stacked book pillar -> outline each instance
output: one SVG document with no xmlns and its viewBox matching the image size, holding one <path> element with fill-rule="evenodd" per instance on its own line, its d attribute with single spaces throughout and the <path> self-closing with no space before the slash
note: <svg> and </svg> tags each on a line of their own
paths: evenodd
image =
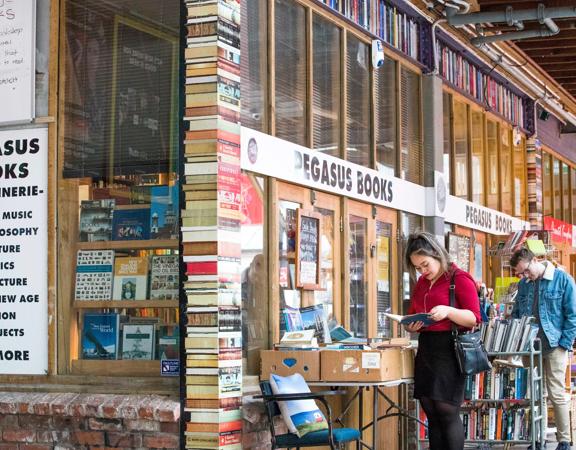
<svg viewBox="0 0 576 450">
<path fill-rule="evenodd" d="M 242 345 L 240 291 L 240 141 L 239 31 L 240 3 L 234 0 L 187 0 L 187 17 L 185 132 L 185 159 L 182 188 L 185 204 L 182 214 L 182 251 L 185 270 L 184 290 L 186 294 L 186 378 L 184 412 L 184 446 L 189 449 L 241 449 Z"/>
<path fill-rule="evenodd" d="M 543 224 L 543 201 L 542 194 L 543 190 L 542 181 L 542 154 L 540 146 L 537 139 L 533 137 L 528 139 L 526 143 L 527 161 L 528 206 L 529 210 L 528 218 L 533 228 L 538 229 L 542 228 Z"/>
</svg>

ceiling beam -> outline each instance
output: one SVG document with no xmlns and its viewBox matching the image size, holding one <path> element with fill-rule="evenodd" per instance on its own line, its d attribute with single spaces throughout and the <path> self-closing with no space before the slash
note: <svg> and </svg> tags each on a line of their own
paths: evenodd
<svg viewBox="0 0 576 450">
<path fill-rule="evenodd" d="M 562 65 L 574 65 L 575 63 L 573 59 L 562 57 L 533 57 L 533 60 L 539 65 L 545 68 L 548 66 Z"/>
<path fill-rule="evenodd" d="M 541 58 L 556 57 L 576 57 L 576 48 L 563 48 L 561 49 L 547 49 L 529 50 L 525 50 L 525 53 L 533 58 L 543 57 Z"/>
<path fill-rule="evenodd" d="M 559 39 L 555 40 L 549 39 L 545 39 L 538 41 L 527 42 L 519 41 L 518 44 L 521 49 L 525 51 L 533 50 L 548 49 L 562 48 L 571 47 L 576 47 L 576 38 L 567 38 L 565 39 Z"/>
</svg>

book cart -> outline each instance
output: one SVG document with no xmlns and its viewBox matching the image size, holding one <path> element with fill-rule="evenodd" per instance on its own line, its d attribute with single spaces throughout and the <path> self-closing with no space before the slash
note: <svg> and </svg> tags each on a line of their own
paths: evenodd
<svg viewBox="0 0 576 450">
<path fill-rule="evenodd" d="M 542 412 L 545 403 L 542 372 L 542 357 L 539 340 L 535 339 L 530 345 L 530 350 L 521 352 L 489 352 L 490 360 L 512 357 L 520 357 L 528 360 L 526 386 L 522 388 L 523 381 L 507 379 L 507 384 L 501 387 L 501 395 L 497 394 L 491 399 L 493 393 L 483 393 L 478 387 L 478 383 L 485 378 L 480 374 L 467 379 L 465 397 L 468 396 L 470 385 L 478 398 L 465 399 L 461 412 L 465 429 L 465 448 L 488 449 L 495 447 L 508 449 L 516 444 L 521 445 L 531 444 L 532 448 L 536 448 L 535 443 L 543 440 L 545 431 Z M 419 402 L 416 402 L 416 413 L 419 420 L 418 429 L 417 450 L 424 449 L 423 444 L 428 441 L 425 424 L 425 416 L 420 408 Z M 487 372 L 493 379 L 488 383 L 495 383 L 496 374 L 504 370 L 506 366 L 493 365 L 493 369 Z M 506 411 L 506 421 L 502 419 Z M 500 397 L 515 397 L 513 398 L 498 398 Z M 474 424 L 469 423 L 474 420 Z"/>
</svg>

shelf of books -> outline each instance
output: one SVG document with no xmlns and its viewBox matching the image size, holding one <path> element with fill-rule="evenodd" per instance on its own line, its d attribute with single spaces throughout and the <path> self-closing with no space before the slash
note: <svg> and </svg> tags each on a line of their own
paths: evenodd
<svg viewBox="0 0 576 450">
<path fill-rule="evenodd" d="M 544 402 L 543 381 L 538 368 L 543 366 L 539 349 L 539 342 L 536 338 L 538 328 L 529 316 L 521 319 L 493 320 L 482 325 L 483 339 L 493 365 L 492 369 L 467 378 L 461 415 L 467 442 L 480 445 L 485 443 L 532 444 L 533 449 L 542 429 L 542 406 Z M 427 428 L 423 425 L 419 425 L 418 439 L 420 443 L 427 441 Z M 418 407 L 418 418 L 426 424 L 426 414 Z"/>
<path fill-rule="evenodd" d="M 455 87 L 489 108 L 517 126 L 524 127 L 524 108 L 523 99 L 495 80 L 489 75 L 482 72 L 479 68 L 457 52 L 453 50 L 443 43 L 439 43 L 437 47 L 437 57 L 439 72 L 441 76 Z"/>
<path fill-rule="evenodd" d="M 71 203 L 76 199 L 77 220 L 71 219 L 70 234 L 77 234 L 78 240 L 67 245 L 71 256 L 70 292 L 71 320 L 76 331 L 70 349 L 70 371 L 75 374 L 103 375 L 160 376 L 164 361 L 171 360 L 166 366 L 179 367 L 179 331 L 178 316 L 179 296 L 178 186 L 175 174 L 154 174 L 143 176 L 116 176 L 112 188 L 101 182 L 83 185 L 84 179 L 79 182 Z"/>
</svg>

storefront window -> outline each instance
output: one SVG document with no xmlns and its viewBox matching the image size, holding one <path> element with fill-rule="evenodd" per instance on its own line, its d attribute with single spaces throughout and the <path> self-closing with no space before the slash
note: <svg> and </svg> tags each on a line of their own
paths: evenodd
<svg viewBox="0 0 576 450">
<path fill-rule="evenodd" d="M 375 71 L 375 101 L 376 127 L 375 131 L 376 137 L 376 168 L 386 176 L 395 176 L 397 145 L 396 146 L 397 134 L 397 78 L 396 73 L 397 64 L 392 58 L 386 58 L 383 66 Z"/>
<path fill-rule="evenodd" d="M 498 139 L 498 127 L 497 123 L 491 120 L 487 120 L 486 124 L 487 128 L 487 169 L 488 173 L 487 182 L 487 207 L 492 209 L 499 210 L 499 180 Z"/>
<path fill-rule="evenodd" d="M 543 187 L 543 216 L 552 216 L 552 172 L 551 157 L 548 153 L 543 153 L 542 158 L 542 163 L 543 167 L 542 171 Z"/>
<path fill-rule="evenodd" d="M 366 313 L 368 293 L 367 288 L 367 219 L 351 215 L 349 217 L 349 250 L 350 278 L 350 329 L 356 337 L 366 337 L 367 331 L 367 318 Z"/>
<path fill-rule="evenodd" d="M 333 156 L 340 157 L 341 140 L 340 135 L 341 123 L 340 93 L 341 87 L 341 47 L 340 42 L 341 30 L 332 23 L 317 15 L 313 15 L 313 97 L 312 101 L 313 113 L 313 148 Z"/>
<path fill-rule="evenodd" d="M 576 223 L 576 170 L 573 166 L 570 170 L 571 187 L 572 211 L 572 223 Z"/>
<path fill-rule="evenodd" d="M 455 181 L 454 192 L 455 196 L 466 199 L 468 198 L 468 177 L 467 162 L 469 137 L 468 122 L 468 108 L 466 104 L 458 101 L 454 101 L 454 177 Z"/>
<path fill-rule="evenodd" d="M 513 215 L 512 189 L 512 166 L 511 143 L 511 130 L 506 126 L 501 126 L 501 136 L 500 159 L 501 169 L 500 173 L 501 177 L 501 211 L 506 214 Z"/>
<path fill-rule="evenodd" d="M 475 110 L 471 110 L 471 165 L 472 197 L 472 201 L 477 204 L 481 205 L 485 205 L 484 192 L 484 143 L 483 114 L 481 111 Z"/>
<path fill-rule="evenodd" d="M 401 295 L 403 302 L 402 306 L 403 314 L 407 314 L 410 303 L 411 288 L 414 280 L 411 280 L 408 270 L 404 263 L 404 256 L 405 246 L 408 236 L 418 230 L 423 230 L 423 221 L 421 216 L 408 213 L 400 213 L 400 222 L 402 237 L 402 247 L 399 253 L 399 262 L 401 269 L 402 276 Z"/>
<path fill-rule="evenodd" d="M 451 165 L 452 143 L 453 142 L 452 135 L 451 117 L 452 113 L 452 96 L 447 93 L 443 93 L 443 167 L 444 177 L 447 187 L 447 192 L 454 194 L 451 190 L 450 176 L 451 174 Z"/>
<path fill-rule="evenodd" d="M 519 144 L 514 146 L 514 216 L 522 218 L 526 218 L 527 213 L 526 208 L 526 160 L 525 155 L 526 141 L 523 135 L 519 141 Z"/>
<path fill-rule="evenodd" d="M 306 95 L 307 91 L 306 80 L 307 56 L 306 33 L 302 32 L 306 27 L 306 12 L 304 7 L 292 0 L 275 0 L 275 101 L 275 135 L 280 138 L 301 145 L 307 146 L 307 128 L 306 124 L 307 110 Z"/>
<path fill-rule="evenodd" d="M 335 273 L 334 269 L 336 256 L 334 246 L 336 229 L 334 211 L 323 208 L 315 208 L 315 211 L 321 214 L 322 218 L 320 267 L 320 290 L 314 290 L 314 304 L 322 304 L 327 318 L 330 320 L 334 317 L 334 299 Z"/>
<path fill-rule="evenodd" d="M 279 255 L 278 274 L 280 293 L 280 332 L 290 329 L 290 324 L 286 322 L 289 309 L 296 309 L 302 307 L 301 291 L 296 287 L 295 272 L 295 263 L 297 220 L 297 211 L 302 205 L 291 201 L 281 200 L 279 203 L 279 237 L 278 235 Z"/>
<path fill-rule="evenodd" d="M 561 163 L 562 181 L 562 186 L 563 208 L 563 216 L 562 220 L 568 223 L 572 223 L 571 211 L 570 200 L 570 187 L 569 183 L 570 175 L 570 169 L 568 165 L 564 163 Z"/>
<path fill-rule="evenodd" d="M 368 46 L 349 33 L 347 37 L 346 60 L 346 73 L 347 79 L 346 95 L 347 115 L 346 134 L 347 138 L 346 159 L 352 162 L 369 168 L 371 163 L 370 128 L 370 100 L 371 96 L 370 89 L 370 58 Z"/>
<path fill-rule="evenodd" d="M 561 181 L 560 162 L 557 158 L 552 158 L 553 187 L 554 217 L 558 219 L 562 220 L 562 201 L 561 192 L 562 194 Z"/>
<path fill-rule="evenodd" d="M 243 346 L 244 360 L 245 365 L 243 370 L 246 375 L 259 375 L 260 363 L 260 350 L 268 348 L 269 324 L 268 278 L 267 249 L 265 243 L 265 221 L 266 217 L 264 179 L 243 173 L 241 177 L 241 282 Z"/>
<path fill-rule="evenodd" d="M 267 132 L 267 76 L 268 70 L 267 45 L 266 41 L 267 33 L 267 20 L 268 14 L 267 3 L 259 0 L 247 0 L 240 3 L 241 11 L 240 44 L 241 48 L 240 69 L 241 81 L 240 85 L 241 95 L 241 119 L 242 125 L 262 132 Z"/>
<path fill-rule="evenodd" d="M 69 340 L 62 346 L 59 372 L 92 375 L 104 375 L 159 376 L 161 359 L 178 359 L 180 354 L 178 341 L 179 269 L 179 240 L 178 120 L 181 96 L 178 88 L 180 25 L 180 3 L 176 0 L 162 2 L 152 10 L 129 1 L 103 2 L 91 0 L 79 1 L 67 0 L 65 4 L 64 43 L 64 82 L 60 154 L 62 167 L 58 183 L 59 251 L 58 297 L 61 310 L 59 334 Z"/>
<path fill-rule="evenodd" d="M 379 221 L 376 221 L 376 265 L 377 319 L 377 337 L 391 337 L 392 331 L 390 321 L 383 313 L 392 313 L 391 292 L 391 263 L 392 251 L 391 234 L 392 228 L 391 224 Z"/>
<path fill-rule="evenodd" d="M 422 184 L 422 149 L 421 120 L 420 75 L 403 67 L 402 66 L 400 83 L 401 99 L 401 159 L 400 163 L 401 167 L 401 178 L 418 184 Z"/>
</svg>

